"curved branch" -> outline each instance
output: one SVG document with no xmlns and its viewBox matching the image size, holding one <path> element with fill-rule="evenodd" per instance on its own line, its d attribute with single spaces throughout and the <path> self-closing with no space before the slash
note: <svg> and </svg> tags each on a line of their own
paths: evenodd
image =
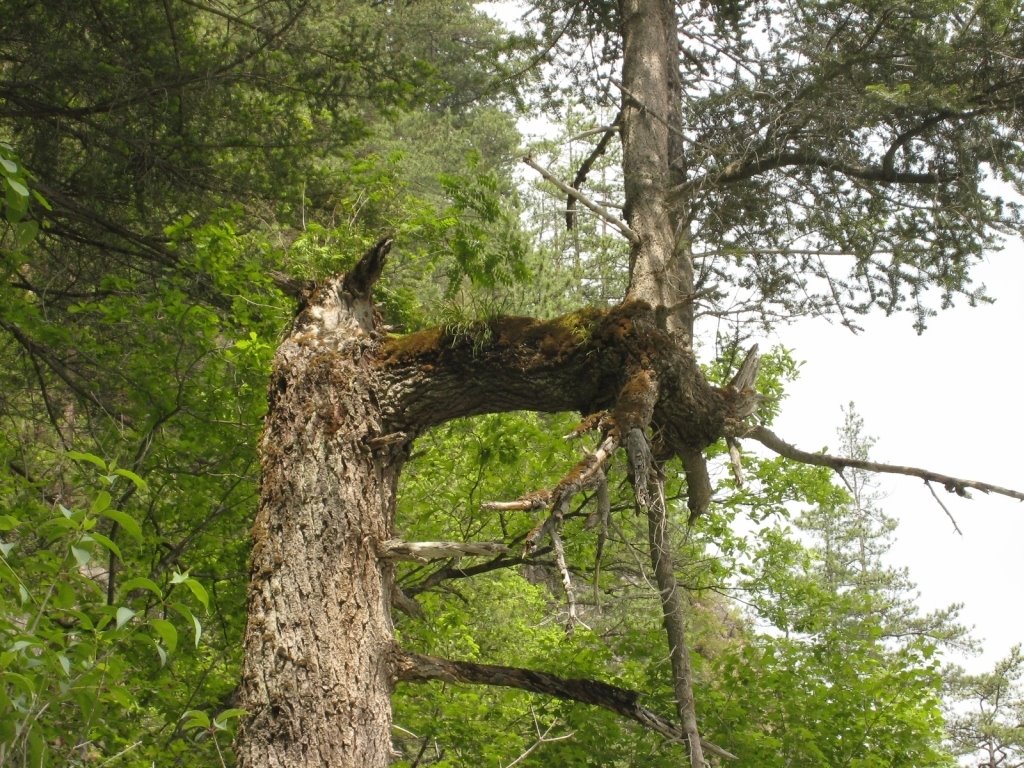
<svg viewBox="0 0 1024 768">
<path fill-rule="evenodd" d="M 869 472 L 895 474 L 917 477 L 927 482 L 937 482 L 942 484 L 946 490 L 963 497 L 968 497 L 967 489 L 971 488 L 987 494 L 993 493 L 1024 501 L 1024 492 L 1014 490 L 978 481 L 950 476 L 914 467 L 895 465 L 835 456 L 822 453 L 813 453 L 801 450 L 779 438 L 775 433 L 763 426 L 756 426 L 742 435 L 757 440 L 783 457 L 811 465 L 827 467 L 837 471 L 847 468 L 861 469 Z"/>
<path fill-rule="evenodd" d="M 528 669 L 449 660 L 406 651 L 398 651 L 395 665 L 397 682 L 426 682 L 435 680 L 506 687 L 552 696 L 556 698 L 588 704 L 610 710 L 674 741 L 683 741 L 684 735 L 676 725 L 638 703 L 639 692 L 595 680 L 564 677 Z M 708 751 L 726 759 L 736 759 L 736 755 L 703 740 L 701 745 Z"/>
<path fill-rule="evenodd" d="M 789 167 L 809 167 L 835 172 L 852 178 L 868 181 L 903 184 L 937 184 L 953 180 L 953 175 L 937 173 L 898 172 L 886 164 L 878 166 L 860 164 L 829 157 L 811 150 L 781 151 L 752 159 L 732 161 L 720 170 L 689 181 L 674 190 L 678 194 L 709 184 L 729 184 L 745 181 L 768 171 Z"/>
</svg>

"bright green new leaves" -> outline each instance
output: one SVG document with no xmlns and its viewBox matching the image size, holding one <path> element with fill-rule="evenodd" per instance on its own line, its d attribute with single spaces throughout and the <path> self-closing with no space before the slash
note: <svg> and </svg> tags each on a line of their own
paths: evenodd
<svg viewBox="0 0 1024 768">
<path fill-rule="evenodd" d="M 768 625 L 760 632 L 756 622 L 740 642 L 713 659 L 714 680 L 706 702 L 706 722 L 745 766 L 943 766 L 953 764 L 942 748 L 941 678 L 937 650 L 942 644 L 963 643 L 963 628 L 955 624 L 956 607 L 925 616 L 913 606 L 913 586 L 905 572 L 887 567 L 883 560 L 896 524 L 877 507 L 878 500 L 864 472 L 847 472 L 847 489 L 836 486 L 823 469 L 794 466 L 783 460 L 756 461 L 751 500 L 763 494 L 768 507 L 779 506 L 782 521 L 801 508 L 790 527 L 781 522 L 758 529 L 740 562 L 741 584 L 754 621 Z M 840 434 L 841 454 L 866 459 L 872 440 L 863 435 L 863 423 L 850 408 Z"/>
<path fill-rule="evenodd" d="M 185 619 L 198 647 L 201 627 L 189 604 L 209 607 L 207 592 L 197 580 L 185 574 L 175 574 L 162 585 L 143 575 L 124 579 L 112 593 L 111 580 L 121 572 L 124 547 L 134 548 L 143 542 L 143 529 L 134 517 L 117 507 L 134 492 L 145 492 L 147 485 L 137 474 L 87 452 L 69 452 L 65 457 L 83 468 L 82 480 L 91 483 L 91 498 L 47 508 L 34 503 L 26 488 L 9 495 L 11 514 L 4 515 L 0 565 L 0 759 L 35 765 L 75 765 L 89 762 L 105 751 L 113 753 L 127 747 L 119 723 L 128 715 L 142 716 L 150 710 L 143 685 L 145 664 L 151 660 L 163 667 L 177 648 L 179 625 L 167 618 L 176 613 Z M 129 536 L 118 544 L 118 530 Z M 74 473 L 73 463 L 65 471 Z"/>
</svg>

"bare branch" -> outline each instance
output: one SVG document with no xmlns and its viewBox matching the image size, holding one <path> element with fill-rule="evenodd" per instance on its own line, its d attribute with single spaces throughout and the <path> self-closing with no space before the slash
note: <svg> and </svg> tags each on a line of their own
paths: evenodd
<svg viewBox="0 0 1024 768">
<path fill-rule="evenodd" d="M 684 735 L 676 725 L 638 703 L 639 692 L 591 679 L 568 678 L 528 669 L 450 660 L 399 650 L 396 660 L 396 680 L 404 682 L 424 682 L 439 680 L 454 683 L 478 684 L 508 687 L 605 708 L 634 721 L 674 742 L 684 741 Z M 727 759 L 737 759 L 735 755 L 702 739 L 702 746 L 709 752 Z"/>
<path fill-rule="evenodd" d="M 590 629 L 578 616 L 574 591 L 561 536 L 557 527 L 551 531 L 551 538 L 557 566 L 561 576 L 567 602 L 568 618 L 566 624 L 566 633 L 571 635 L 576 625 L 581 624 L 585 629 Z"/>
<path fill-rule="evenodd" d="M 925 483 L 933 497 L 945 513 L 952 523 L 957 534 L 964 536 L 958 525 L 956 520 L 950 511 L 937 494 L 930 482 L 926 480 Z"/>
<path fill-rule="evenodd" d="M 528 494 L 514 501 L 500 502 L 496 501 L 486 502 L 481 505 L 481 509 L 492 511 L 528 511 L 546 508 L 550 503 L 552 492 L 547 490 L 543 490 Z"/>
<path fill-rule="evenodd" d="M 546 180 L 553 184 L 567 195 L 576 199 L 586 207 L 595 213 L 616 229 L 633 245 L 639 244 L 639 237 L 625 222 L 614 215 L 604 207 L 594 202 L 577 190 L 559 179 L 547 169 L 540 165 L 529 155 L 522 158 L 523 162 L 538 172 Z"/>
<path fill-rule="evenodd" d="M 919 468 L 881 463 L 819 453 L 813 453 L 801 450 L 783 440 L 766 427 L 758 425 L 746 432 L 741 436 L 753 438 L 780 455 L 803 463 L 831 468 L 837 472 L 848 467 L 872 472 L 904 475 L 920 478 L 927 482 L 937 482 L 942 484 L 946 490 L 963 497 L 968 497 L 967 489 L 971 488 L 986 493 L 994 493 L 1024 501 L 1024 492 L 1014 490 L 978 481 L 950 476 Z"/>
<path fill-rule="evenodd" d="M 621 117 L 621 109 L 610 125 L 600 129 L 603 134 L 598 142 L 581 164 L 570 187 L 578 191 L 584 182 L 595 161 L 605 152 L 609 143 L 618 130 Z M 577 197 L 568 195 L 565 217 L 567 229 L 572 229 L 575 223 L 576 205 Z"/>
<path fill-rule="evenodd" d="M 704 760 L 695 707 L 692 666 L 686 635 L 686 616 L 680 587 L 676 578 L 673 551 L 670 541 L 663 480 L 659 477 L 648 480 L 650 487 L 648 495 L 653 502 L 646 508 L 651 562 L 655 574 L 663 615 L 663 623 L 667 636 L 677 710 L 688 747 L 691 766 L 704 766 Z M 692 488 L 688 491 L 692 498 L 694 492 Z M 694 518 L 691 510 L 691 523 Z"/>
<path fill-rule="evenodd" d="M 385 559 L 425 562 L 436 560 L 455 558 L 470 555 L 498 555 L 508 553 L 508 548 L 499 542 L 472 542 L 438 541 L 409 542 L 397 539 L 393 539 L 381 543 L 378 547 L 378 555 Z"/>
<path fill-rule="evenodd" d="M 550 564 L 537 558 L 551 551 L 546 547 L 540 547 L 532 552 L 530 557 L 502 555 L 488 561 L 470 566 L 464 566 L 457 562 L 446 565 L 438 570 L 431 573 L 420 581 L 405 587 L 405 592 L 411 595 L 419 594 L 428 590 L 447 580 L 467 578 L 505 568 L 515 567 L 526 564 L 545 566 L 550 566 Z"/>
</svg>

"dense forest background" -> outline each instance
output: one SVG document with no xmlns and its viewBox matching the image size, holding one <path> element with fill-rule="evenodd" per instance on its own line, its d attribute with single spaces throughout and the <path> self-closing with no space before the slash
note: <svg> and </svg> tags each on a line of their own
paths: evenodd
<svg viewBox="0 0 1024 768">
<path fill-rule="evenodd" d="M 378 307 L 393 335 L 438 325 L 453 333 L 500 313 L 551 317 L 582 307 L 606 308 L 622 297 L 628 278 L 628 243 L 582 208 L 567 230 L 565 196 L 523 169 L 518 158 L 530 151 L 566 181 L 590 157 L 589 195 L 611 202 L 619 179 L 614 141 L 599 158 L 590 153 L 617 112 L 611 87 L 586 78 L 613 65 L 616 51 L 600 35 L 601 2 L 550 4 L 514 34 L 467 2 L 325 2 L 31 2 L 0 2 L 0 531 L 0 765 L 232 765 L 250 532 L 259 486 L 256 446 L 264 415 L 270 359 L 307 287 L 348 267 L 385 233 L 396 245 L 377 292 Z M 932 613 L 917 610 L 910 576 L 886 559 L 896 529 L 869 476 L 748 454 L 736 479 L 724 440 L 709 450 L 715 498 L 699 525 L 688 526 L 682 475 L 667 477 L 703 735 L 738 757 L 734 766 L 870 766 L 1012 765 L 1024 758 L 1024 661 L 1017 650 L 982 676 L 944 667 L 944 652 L 971 647 L 955 605 Z M 628 488 L 611 485 L 608 515 L 596 517 L 582 496 L 566 516 L 565 540 L 578 616 L 568 614 L 563 581 L 548 545 L 527 556 L 501 555 L 401 565 L 397 632 L 405 646 L 426 653 L 604 680 L 648 693 L 645 706 L 668 713 L 674 709 L 658 603 L 646 559 L 631 542 L 645 537 Z M 679 749 L 605 711 L 510 690 L 436 684 L 398 687 L 394 703 L 396 764 L 406 766 L 521 765 L 678 765 Z M 512 413 L 456 421 L 421 436 L 400 487 L 398 526 L 407 539 L 522 542 L 539 520 L 523 511 L 480 512 L 480 504 L 555 485 L 576 456 L 573 416 Z M 752 270 L 735 305 L 720 304 L 698 351 L 710 380 L 725 383 L 753 337 L 821 305 L 789 297 L 781 272 Z M 873 308 L 894 313 L 905 293 L 911 321 L 923 327 L 936 306 L 984 300 L 953 257 L 889 283 L 873 275 L 869 299 L 839 303 L 839 322 Z M 1012 184 L 1021 107 L 1004 103 L 1021 83 L 1019 58 L 1009 83 L 992 80 L 990 108 L 1009 108 L 1015 124 L 965 138 L 989 143 L 991 167 Z M 794 352 L 762 349 L 759 418 L 771 425 L 798 370 Z M 1020 3 L 983 2 L 942 12 L 975 14 L 1024 51 Z M 880 425 L 865 425 L 851 404 L 837 425 L 836 452 L 867 459 Z M 999 240 L 983 224 L 1013 230 L 1016 211 L 996 198 L 969 200 L 988 217 L 965 248 L 977 256 Z M 737 227 L 722 212 L 744 210 L 771 228 L 793 200 L 757 214 L 755 186 L 714 207 L 723 237 Z M 544 114 L 553 135 L 525 148 L 516 126 L 525 115 Z M 864 110 L 920 98 L 880 82 Z M 871 239 L 869 212 L 840 224 L 849 240 Z M 739 25 L 753 6 L 725 4 L 721 23 Z M 714 126 L 731 107 L 709 102 L 699 118 Z M 903 233 L 912 241 L 924 224 L 907 218 Z M 971 212 L 963 200 L 949 199 L 950 212 Z M 740 257 L 708 270 L 747 267 Z"/>
</svg>

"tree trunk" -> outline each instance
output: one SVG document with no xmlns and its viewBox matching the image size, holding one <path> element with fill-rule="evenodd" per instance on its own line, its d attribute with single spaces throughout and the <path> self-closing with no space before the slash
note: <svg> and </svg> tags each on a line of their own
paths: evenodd
<svg viewBox="0 0 1024 768">
<path fill-rule="evenodd" d="M 391 539 L 396 479 L 404 455 L 402 447 L 372 444 L 382 419 L 373 394 L 375 369 L 366 359 L 376 344 L 369 301 L 350 280 L 330 282 L 315 296 L 276 355 L 270 393 L 270 408 L 261 444 L 262 474 L 261 501 L 255 524 L 241 700 L 248 713 L 237 742 L 239 766 L 331 766 L 335 768 L 383 767 L 389 763 L 394 648 L 390 606 L 392 570 L 389 560 L 378 557 L 377 545 Z"/>
<path fill-rule="evenodd" d="M 694 275 L 685 221 L 681 217 L 681 206 L 671 198 L 670 190 L 683 181 L 682 124 L 676 11 L 672 0 L 621 0 L 620 8 L 623 55 L 622 84 L 622 140 L 626 220 L 641 240 L 631 253 L 629 297 L 641 300 L 660 310 L 665 328 L 677 336 L 682 347 L 692 346 L 693 328 Z"/>
</svg>

